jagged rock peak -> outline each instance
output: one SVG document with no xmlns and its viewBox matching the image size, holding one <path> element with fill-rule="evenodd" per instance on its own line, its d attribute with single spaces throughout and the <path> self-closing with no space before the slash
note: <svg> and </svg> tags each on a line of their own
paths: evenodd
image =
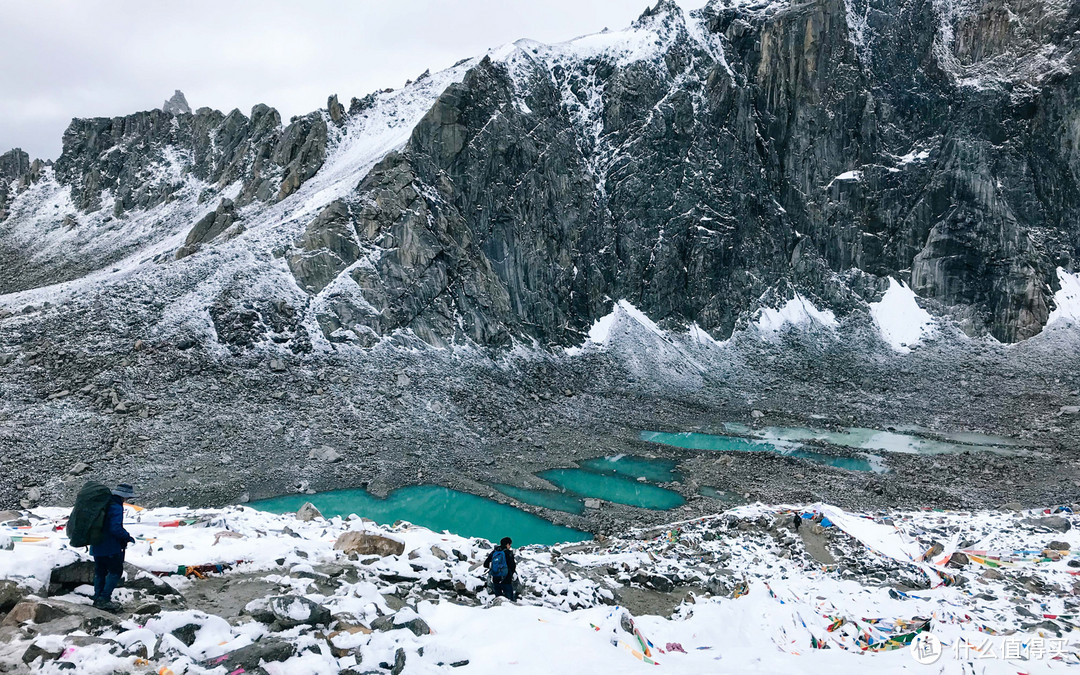
<svg viewBox="0 0 1080 675">
<path fill-rule="evenodd" d="M 30 162 L 29 155 L 19 147 L 0 155 L 0 178 L 10 179 L 19 177 L 27 173 L 30 167 Z"/>
<path fill-rule="evenodd" d="M 187 101 L 185 96 L 181 90 L 175 90 L 174 95 L 163 103 L 162 110 L 167 113 L 175 115 L 184 114 L 190 114 L 192 111 Z"/>
</svg>

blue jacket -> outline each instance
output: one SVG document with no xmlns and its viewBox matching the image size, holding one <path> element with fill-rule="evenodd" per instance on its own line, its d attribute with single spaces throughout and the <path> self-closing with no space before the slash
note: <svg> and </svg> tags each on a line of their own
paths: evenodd
<svg viewBox="0 0 1080 675">
<path fill-rule="evenodd" d="M 91 556 L 112 556 L 122 554 L 128 543 L 135 543 L 135 539 L 123 528 L 123 499 L 115 494 L 111 499 L 106 508 L 101 542 L 90 547 Z"/>
</svg>

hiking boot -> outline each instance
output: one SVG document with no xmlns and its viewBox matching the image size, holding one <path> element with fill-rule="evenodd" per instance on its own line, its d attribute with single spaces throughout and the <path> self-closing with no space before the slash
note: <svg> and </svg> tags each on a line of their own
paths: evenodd
<svg viewBox="0 0 1080 675">
<path fill-rule="evenodd" d="M 118 613 L 121 609 L 120 605 L 110 600 L 100 599 L 96 599 L 93 603 L 93 607 L 111 613 Z"/>
</svg>

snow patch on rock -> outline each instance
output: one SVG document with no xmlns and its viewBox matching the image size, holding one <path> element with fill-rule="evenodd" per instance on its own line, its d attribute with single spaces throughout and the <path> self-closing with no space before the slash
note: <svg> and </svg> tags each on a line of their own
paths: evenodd
<svg viewBox="0 0 1080 675">
<path fill-rule="evenodd" d="M 759 331 L 766 332 L 778 332 L 786 325 L 803 326 L 820 325 L 834 329 L 838 324 L 834 314 L 829 310 L 820 310 L 809 300 L 796 292 L 795 296 L 778 309 L 763 307 L 756 312 L 754 322 Z"/>
<path fill-rule="evenodd" d="M 1072 274 L 1059 267 L 1057 271 L 1060 288 L 1054 295 L 1055 309 L 1050 313 L 1046 325 L 1047 329 L 1053 325 L 1080 325 L 1080 274 Z"/>
<path fill-rule="evenodd" d="M 876 327 L 884 340 L 895 350 L 902 353 L 910 353 L 910 346 L 918 344 L 925 338 L 933 334 L 937 328 L 937 322 L 928 312 L 917 304 L 916 295 L 908 286 L 890 277 L 889 288 L 880 301 L 870 304 L 870 312 Z"/>
</svg>

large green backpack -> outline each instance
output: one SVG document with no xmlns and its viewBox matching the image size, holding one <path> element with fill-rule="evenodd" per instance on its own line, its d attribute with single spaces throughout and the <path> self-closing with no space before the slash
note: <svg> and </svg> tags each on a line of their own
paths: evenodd
<svg viewBox="0 0 1080 675">
<path fill-rule="evenodd" d="M 91 480 L 84 485 L 78 494 L 73 509 L 66 526 L 66 530 L 70 541 L 70 545 L 74 547 L 81 547 L 100 543 L 103 535 L 105 513 L 111 498 L 111 490 L 102 483 Z"/>
</svg>

